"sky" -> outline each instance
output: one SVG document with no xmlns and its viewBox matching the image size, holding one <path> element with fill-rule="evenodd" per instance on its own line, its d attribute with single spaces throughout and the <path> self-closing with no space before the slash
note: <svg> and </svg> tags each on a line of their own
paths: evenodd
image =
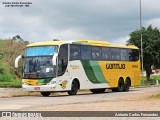
<svg viewBox="0 0 160 120">
<path fill-rule="evenodd" d="M 26 40 L 30 42 L 49 41 L 54 39 L 67 40 L 78 40 L 82 39 L 93 40 L 101 40 L 107 41 L 114 44 L 118 44 L 125 45 L 127 40 L 129 39 L 129 34 L 134 31 L 140 28 L 140 7 L 139 0 L 0 0 L 0 39 L 6 39 L 11 38 L 16 35 L 20 35 L 22 39 Z M 145 27 L 151 25 L 160 29 L 160 0 L 141 0 L 142 4 L 142 26 Z M 2 4 L 5 2 L 33 2 L 27 7 L 5 7 L 6 4 Z"/>
</svg>

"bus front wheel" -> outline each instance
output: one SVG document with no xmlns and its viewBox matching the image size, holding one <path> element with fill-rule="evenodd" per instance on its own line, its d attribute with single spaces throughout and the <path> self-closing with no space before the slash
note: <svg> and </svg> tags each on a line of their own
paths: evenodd
<svg viewBox="0 0 160 120">
<path fill-rule="evenodd" d="M 78 81 L 75 80 L 72 82 L 71 91 L 68 91 L 68 94 L 71 95 L 76 95 L 78 91 L 79 87 Z"/>
<path fill-rule="evenodd" d="M 41 95 L 45 97 L 49 96 L 50 94 L 50 92 L 41 92 Z"/>
<path fill-rule="evenodd" d="M 118 82 L 118 92 L 123 92 L 124 88 L 124 82 L 122 78 L 120 78 Z"/>
</svg>

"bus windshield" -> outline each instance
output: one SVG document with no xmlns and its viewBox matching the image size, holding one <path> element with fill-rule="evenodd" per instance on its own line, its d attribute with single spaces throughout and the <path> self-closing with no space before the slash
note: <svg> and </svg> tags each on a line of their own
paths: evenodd
<svg viewBox="0 0 160 120">
<path fill-rule="evenodd" d="M 42 78 L 55 77 L 55 65 L 54 67 L 52 63 L 52 59 L 53 55 L 57 52 L 57 47 L 55 46 L 40 46 L 36 47 L 28 47 L 26 50 L 25 55 L 23 61 L 23 78 Z"/>
<path fill-rule="evenodd" d="M 52 56 L 44 57 L 45 56 L 41 57 L 26 57 L 24 58 L 23 73 L 23 78 L 41 78 L 54 77 L 55 75 L 55 68 L 52 64 Z"/>
</svg>

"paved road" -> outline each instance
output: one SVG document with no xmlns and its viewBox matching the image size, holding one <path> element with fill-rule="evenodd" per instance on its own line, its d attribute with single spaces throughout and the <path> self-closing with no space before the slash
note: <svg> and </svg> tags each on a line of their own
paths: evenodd
<svg viewBox="0 0 160 120">
<path fill-rule="evenodd" d="M 4 98 L 0 98 L 0 111 L 26 111 L 24 110 L 28 111 L 39 107 L 52 106 L 69 104 L 76 103 L 86 103 L 102 101 L 109 101 L 119 99 L 135 97 L 141 97 L 142 93 L 143 95 L 146 93 L 152 93 L 159 92 L 160 94 L 160 87 L 149 87 L 147 88 L 130 88 L 132 89 L 128 92 L 116 92 L 106 91 L 105 93 L 101 94 L 92 94 L 88 91 L 83 92 L 79 92 L 78 95 L 74 96 L 69 96 L 69 95 L 65 93 L 61 93 L 58 95 L 52 95 L 48 97 L 36 96 L 26 96 L 20 97 Z"/>
</svg>

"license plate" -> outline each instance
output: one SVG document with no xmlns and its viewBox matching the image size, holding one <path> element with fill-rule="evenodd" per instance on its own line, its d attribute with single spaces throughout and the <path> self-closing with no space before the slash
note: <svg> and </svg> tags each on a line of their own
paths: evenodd
<svg viewBox="0 0 160 120">
<path fill-rule="evenodd" d="M 34 87 L 34 90 L 40 90 L 40 87 Z"/>
</svg>

